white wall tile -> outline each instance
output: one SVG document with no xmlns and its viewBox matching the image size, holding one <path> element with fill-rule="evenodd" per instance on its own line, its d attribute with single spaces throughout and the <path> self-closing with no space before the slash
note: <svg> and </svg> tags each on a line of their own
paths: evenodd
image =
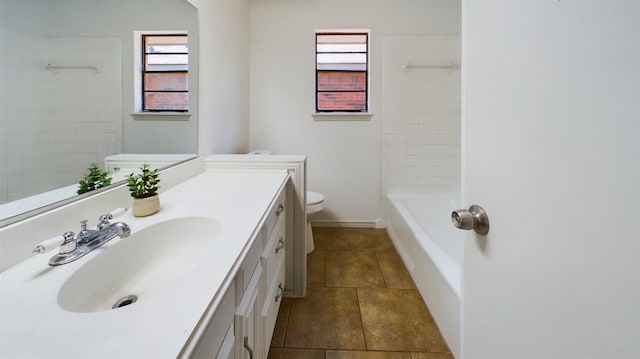
<svg viewBox="0 0 640 359">
<path fill-rule="evenodd" d="M 460 79 L 459 70 L 429 69 L 414 69 L 406 72 L 400 64 L 429 65 L 446 65 L 451 61 L 459 65 L 460 53 L 460 45 L 458 36 L 415 35 L 413 36 L 387 36 L 385 40 L 383 69 L 384 73 L 383 96 L 385 131 L 383 140 L 386 144 L 385 168 L 384 169 L 387 189 L 402 190 L 421 190 L 458 189 L 460 185 L 460 117 L 459 105 Z"/>
</svg>

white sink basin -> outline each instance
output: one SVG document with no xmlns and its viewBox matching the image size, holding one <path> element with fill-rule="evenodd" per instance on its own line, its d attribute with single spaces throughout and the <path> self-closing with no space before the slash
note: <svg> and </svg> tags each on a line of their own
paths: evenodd
<svg viewBox="0 0 640 359">
<path fill-rule="evenodd" d="M 144 303 L 149 297 L 163 292 L 173 284 L 188 275 L 207 257 L 220 235 L 221 229 L 220 222 L 211 218 L 197 217 L 187 217 L 168 220 L 143 229 L 109 248 L 99 248 L 100 253 L 81 267 L 64 282 L 58 294 L 58 304 L 65 310 L 72 312 L 93 312 L 124 308 L 133 308 Z"/>
</svg>

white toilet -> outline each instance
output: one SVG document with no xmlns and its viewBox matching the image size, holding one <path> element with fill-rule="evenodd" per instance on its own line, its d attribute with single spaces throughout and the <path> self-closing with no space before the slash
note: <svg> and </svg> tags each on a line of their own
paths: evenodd
<svg viewBox="0 0 640 359">
<path fill-rule="evenodd" d="M 325 209 L 326 205 L 324 201 L 324 196 L 319 193 L 311 191 L 307 191 L 306 196 L 306 215 L 307 219 L 306 230 L 306 253 L 308 254 L 314 250 L 314 243 L 311 224 L 311 216 Z"/>
</svg>

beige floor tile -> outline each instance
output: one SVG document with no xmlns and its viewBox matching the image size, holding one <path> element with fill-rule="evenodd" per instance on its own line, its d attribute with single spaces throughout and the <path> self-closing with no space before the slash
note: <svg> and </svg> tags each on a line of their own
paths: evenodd
<svg viewBox="0 0 640 359">
<path fill-rule="evenodd" d="M 292 300 L 285 342 L 285 348 L 342 349 L 365 350 L 365 344 L 356 290 L 351 288 L 319 288 L 309 287 L 305 298 L 296 298 Z"/>
<path fill-rule="evenodd" d="M 366 340 L 368 350 L 426 352 L 448 352 L 448 348 L 441 335 L 432 317 L 417 290 L 403 289 L 378 289 L 358 288 L 358 295 Z"/>
<path fill-rule="evenodd" d="M 415 289 L 416 287 L 409 272 L 403 262 L 399 254 L 395 251 L 389 251 L 387 252 L 376 252 L 376 256 L 378 260 L 383 277 L 388 288 L 407 289 Z"/>
<path fill-rule="evenodd" d="M 322 287 L 326 286 L 326 279 L 325 264 L 326 252 L 317 249 L 307 255 L 307 287 Z"/>
<path fill-rule="evenodd" d="M 363 251 L 330 251 L 326 253 L 326 287 L 364 287 L 368 288 L 385 287 L 385 283 L 376 257 L 375 252 Z"/>
<path fill-rule="evenodd" d="M 352 228 L 345 234 L 350 250 L 360 250 L 383 251 L 395 250 L 392 242 L 384 229 Z"/>
<path fill-rule="evenodd" d="M 316 227 L 312 229 L 313 233 L 315 250 L 321 250 L 319 251 L 330 250 L 348 250 L 349 248 L 346 236 L 349 231 L 343 228 L 321 227 Z"/>
<path fill-rule="evenodd" d="M 307 296 L 303 298 L 287 298 L 283 301 L 276 324 L 269 359 L 303 358 L 320 359 L 453 359 L 436 325 L 392 243 L 384 230 L 353 228 L 333 228 L 319 227 L 313 229 L 317 249 L 307 257 Z"/>
<path fill-rule="evenodd" d="M 327 350 L 325 359 L 411 359 L 410 353 L 406 352 L 393 352 L 359 351 L 337 351 Z"/>
<path fill-rule="evenodd" d="M 298 349 L 275 348 L 271 348 L 268 355 L 268 359 L 324 359 L 325 355 L 324 350 Z"/>
</svg>

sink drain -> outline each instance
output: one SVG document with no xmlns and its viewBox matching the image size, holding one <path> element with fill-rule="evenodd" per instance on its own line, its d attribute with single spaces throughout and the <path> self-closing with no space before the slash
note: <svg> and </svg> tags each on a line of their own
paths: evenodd
<svg viewBox="0 0 640 359">
<path fill-rule="evenodd" d="M 128 295 L 118 300 L 112 307 L 112 309 L 115 309 L 124 307 L 134 303 L 139 299 L 136 295 Z"/>
</svg>

